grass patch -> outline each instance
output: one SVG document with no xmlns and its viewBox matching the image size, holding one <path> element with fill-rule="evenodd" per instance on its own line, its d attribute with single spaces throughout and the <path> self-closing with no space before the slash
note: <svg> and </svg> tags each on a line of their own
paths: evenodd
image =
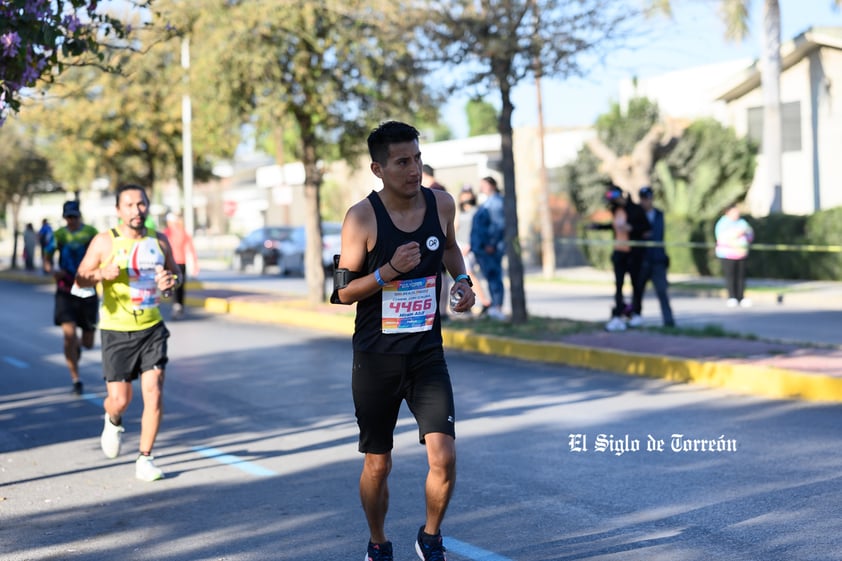
<svg viewBox="0 0 842 561">
<path fill-rule="evenodd" d="M 454 320 L 446 324 L 444 329 L 467 331 L 478 334 L 505 337 L 533 341 L 560 341 L 566 336 L 584 333 L 602 332 L 605 328 L 603 322 L 592 322 L 536 316 L 530 316 L 525 323 L 519 324 L 482 318 L 474 318 Z M 646 327 L 633 329 L 637 331 L 655 333 L 671 336 L 684 336 L 704 338 L 725 338 L 747 340 L 759 340 L 757 336 L 752 334 L 745 334 L 729 331 L 718 325 L 710 324 L 701 327 L 674 328 L 656 327 Z"/>
<path fill-rule="evenodd" d="M 445 329 L 468 331 L 483 335 L 489 335 L 534 341 L 555 341 L 567 335 L 600 331 L 604 328 L 602 323 L 571 320 L 562 318 L 553 318 L 534 316 L 530 316 L 524 324 L 515 324 L 505 321 L 498 321 L 485 318 L 474 318 L 453 320 L 445 324 Z"/>
</svg>

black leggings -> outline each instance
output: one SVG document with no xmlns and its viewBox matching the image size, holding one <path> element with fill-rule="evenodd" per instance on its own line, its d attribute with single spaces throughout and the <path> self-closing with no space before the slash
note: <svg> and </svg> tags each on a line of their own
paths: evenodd
<svg viewBox="0 0 842 561">
<path fill-rule="evenodd" d="M 746 269 L 746 259 L 741 259 L 737 260 L 733 259 L 721 259 L 721 264 L 728 292 L 728 298 L 742 301 L 744 296 Z"/>
<path fill-rule="evenodd" d="M 639 283 L 637 282 L 640 272 L 642 262 L 641 253 L 633 250 L 628 252 L 614 251 L 611 258 L 613 266 L 615 278 L 615 305 L 612 311 L 612 317 L 619 317 L 624 314 L 625 306 L 625 300 L 623 294 L 623 287 L 626 274 L 630 276 L 630 283 L 633 289 L 632 306 L 632 312 L 639 315 L 642 308 L 642 300 Z"/>
</svg>

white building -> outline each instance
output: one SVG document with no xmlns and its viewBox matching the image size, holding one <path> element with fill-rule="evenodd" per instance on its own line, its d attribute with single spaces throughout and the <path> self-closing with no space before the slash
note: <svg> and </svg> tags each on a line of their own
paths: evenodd
<svg viewBox="0 0 842 561">
<path fill-rule="evenodd" d="M 842 27 L 817 27 L 809 29 L 783 45 L 781 51 L 782 64 L 780 90 L 783 137 L 782 176 L 782 210 L 790 214 L 805 214 L 842 205 L 842 161 L 838 156 L 842 151 L 842 88 L 833 80 L 842 78 Z M 710 116 L 731 127 L 741 136 L 747 135 L 760 143 L 763 123 L 763 100 L 758 62 L 734 61 L 719 64 L 702 66 L 624 83 L 621 87 L 621 103 L 626 104 L 631 97 L 644 96 L 657 101 L 665 116 L 691 118 Z M 759 187 L 765 183 L 762 146 L 755 177 L 747 199 L 753 215 L 767 214 L 771 204 L 766 190 Z"/>
</svg>

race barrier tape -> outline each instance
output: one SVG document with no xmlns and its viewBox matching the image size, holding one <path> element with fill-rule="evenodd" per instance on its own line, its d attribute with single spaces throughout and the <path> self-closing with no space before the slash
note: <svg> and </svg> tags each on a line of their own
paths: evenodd
<svg viewBox="0 0 842 561">
<path fill-rule="evenodd" d="M 582 238 L 559 238 L 561 245 L 582 245 L 613 246 L 618 245 L 640 247 L 681 247 L 702 249 L 707 248 L 714 248 L 716 244 L 697 242 L 667 242 L 633 241 L 602 240 Z M 772 251 L 798 251 L 805 252 L 838 253 L 842 252 L 842 245 L 818 245 L 808 244 L 804 245 L 790 244 L 773 244 L 753 243 L 749 245 L 749 250 Z"/>
</svg>

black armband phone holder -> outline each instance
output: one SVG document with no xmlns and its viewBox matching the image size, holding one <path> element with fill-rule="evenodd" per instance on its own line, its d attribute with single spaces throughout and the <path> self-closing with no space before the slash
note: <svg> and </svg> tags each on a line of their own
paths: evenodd
<svg viewBox="0 0 842 561">
<path fill-rule="evenodd" d="M 346 287 L 350 282 L 362 276 L 360 273 L 350 271 L 346 268 L 338 268 L 339 255 L 334 255 L 334 267 L 333 276 L 334 288 L 330 297 L 330 303 L 335 304 L 343 304 L 339 298 L 338 293 L 339 290 Z"/>
</svg>

